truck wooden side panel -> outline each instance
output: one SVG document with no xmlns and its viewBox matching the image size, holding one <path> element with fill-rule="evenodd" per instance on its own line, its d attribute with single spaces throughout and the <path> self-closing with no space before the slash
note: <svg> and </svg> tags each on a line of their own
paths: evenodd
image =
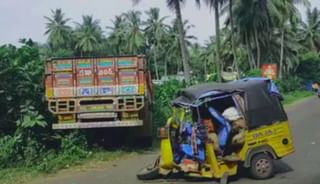
<svg viewBox="0 0 320 184">
<path fill-rule="evenodd" d="M 106 57 L 104 58 L 56 59 L 47 61 L 46 68 L 46 76 L 45 80 L 46 90 L 46 95 L 47 99 L 57 98 L 80 97 L 108 96 L 113 95 L 144 95 L 146 87 L 145 77 L 146 73 L 144 66 L 144 57 Z"/>
<path fill-rule="evenodd" d="M 150 81 L 150 74 L 145 68 L 145 58 L 142 56 L 123 57 L 80 58 L 69 58 L 51 59 L 46 62 L 45 77 L 45 92 L 49 111 L 58 116 L 58 123 L 52 127 L 58 129 L 87 128 L 108 127 L 121 127 L 144 126 L 143 117 L 141 112 L 145 107 L 145 103 L 150 103 L 151 90 Z"/>
</svg>

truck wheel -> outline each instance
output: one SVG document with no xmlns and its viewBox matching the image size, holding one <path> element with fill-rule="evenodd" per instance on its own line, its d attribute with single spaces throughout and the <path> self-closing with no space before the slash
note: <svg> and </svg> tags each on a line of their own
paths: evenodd
<svg viewBox="0 0 320 184">
<path fill-rule="evenodd" d="M 266 179 L 272 177 L 274 173 L 274 165 L 273 160 L 269 155 L 261 153 L 262 154 L 259 154 L 255 155 L 251 161 L 251 165 L 250 169 L 252 177 L 256 179 Z"/>
</svg>

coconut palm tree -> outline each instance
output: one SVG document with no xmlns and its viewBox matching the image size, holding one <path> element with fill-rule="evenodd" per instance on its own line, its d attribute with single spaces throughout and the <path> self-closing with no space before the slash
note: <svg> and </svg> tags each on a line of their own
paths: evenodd
<svg viewBox="0 0 320 184">
<path fill-rule="evenodd" d="M 233 5 L 234 17 L 234 21 L 237 28 L 237 31 L 241 39 L 243 45 L 245 45 L 247 52 L 249 63 L 251 69 L 257 69 L 260 67 L 262 54 L 261 49 L 262 46 L 266 46 L 268 43 L 268 39 L 270 39 L 270 35 L 272 32 L 272 22 L 271 15 L 278 13 L 276 12 L 271 12 L 276 9 L 272 8 L 269 8 L 274 6 L 272 0 L 268 1 L 264 0 L 243 0 L 239 1 L 235 1 Z"/>
<path fill-rule="evenodd" d="M 302 21 L 301 24 L 302 27 L 300 33 L 301 36 L 304 44 L 310 49 L 315 52 L 320 51 L 320 12 L 317 8 L 313 8 L 312 11 L 309 7 L 307 10 L 307 18 L 305 22 Z"/>
<path fill-rule="evenodd" d="M 217 73 L 218 81 L 220 82 L 222 81 L 221 74 L 222 70 L 221 66 L 222 66 L 220 58 L 221 54 L 221 50 L 220 25 L 220 14 L 219 16 L 221 6 L 224 2 L 224 0 L 204 0 L 205 4 L 211 8 L 214 9 L 215 15 L 214 14 L 215 20 L 215 28 L 216 46 L 216 52 L 215 57 L 217 69 Z M 200 0 L 196 0 L 196 2 L 199 6 L 200 4 Z"/>
<path fill-rule="evenodd" d="M 231 39 L 231 43 L 233 58 L 233 65 L 234 65 L 238 76 L 236 77 L 240 78 L 239 63 L 237 57 L 236 45 L 235 40 L 235 32 L 236 32 L 234 23 L 233 8 L 234 1 L 233 0 L 229 0 L 227 6 L 225 7 L 228 7 L 229 19 L 230 28 L 231 32 L 230 33 Z"/>
<path fill-rule="evenodd" d="M 216 68 L 210 67 L 211 66 L 212 66 L 215 60 L 215 56 L 216 52 L 215 53 L 216 47 L 216 40 L 214 36 L 213 35 L 210 39 L 205 42 L 205 44 L 204 48 L 205 48 L 200 57 L 202 60 L 204 64 L 204 79 L 207 80 L 212 80 L 216 81 L 217 77 L 217 75 Z"/>
<path fill-rule="evenodd" d="M 282 37 L 283 32 L 281 31 L 283 30 L 276 30 L 274 34 L 272 35 L 272 39 L 270 39 L 269 48 L 268 47 L 269 52 L 269 56 L 273 61 L 275 60 L 279 60 L 280 56 L 280 54 L 283 54 L 283 62 L 281 66 L 281 67 L 283 67 L 278 69 L 282 71 L 282 77 L 289 73 L 290 72 L 294 72 L 299 63 L 298 53 L 306 48 L 300 43 L 299 42 L 299 37 L 297 32 L 292 26 L 290 23 L 286 23 L 284 27 L 284 37 Z M 283 47 L 283 49 L 278 50 L 280 49 L 278 48 Z M 285 40 L 284 42 L 282 41 Z"/>
<path fill-rule="evenodd" d="M 183 22 L 183 29 L 184 31 L 183 36 L 185 41 L 186 47 L 191 47 L 192 45 L 192 39 L 194 42 L 197 38 L 193 35 L 189 35 L 189 33 L 188 33 L 190 29 L 194 28 L 194 25 L 192 24 L 187 20 L 186 20 L 184 21 Z M 172 30 L 173 35 L 178 42 L 180 44 L 176 45 L 179 49 L 181 47 L 180 40 L 179 24 L 180 24 L 178 19 L 174 19 L 172 23 L 172 27 L 171 32 Z M 180 68 L 183 69 L 184 69 L 184 67 L 183 62 L 182 62 L 178 63 L 178 64 L 183 67 L 178 68 L 178 73 Z M 181 57 L 180 57 L 181 58 L 180 60 L 184 59 Z M 177 53 L 179 50 L 178 48 Z M 188 56 L 189 58 L 189 55 Z M 191 80 L 191 77 L 190 78 Z"/>
<path fill-rule="evenodd" d="M 178 21 L 179 39 L 181 54 L 182 62 L 183 64 L 185 81 L 188 83 L 190 83 L 190 68 L 189 61 L 188 57 L 189 57 L 185 39 L 184 37 L 183 22 L 181 11 L 181 6 L 184 2 L 185 4 L 185 0 L 166 0 L 167 5 L 169 9 L 173 10 L 175 12 L 177 21 Z M 141 1 L 142 0 L 133 0 L 134 3 L 137 3 Z"/>
<path fill-rule="evenodd" d="M 139 11 L 133 11 L 133 10 L 123 14 L 127 22 L 127 29 L 126 36 L 127 43 L 126 47 L 128 52 L 132 54 L 138 54 L 142 51 L 144 44 L 144 36 L 141 27 L 142 23 L 141 16 L 141 12 Z"/>
<path fill-rule="evenodd" d="M 66 24 L 71 20 L 69 18 L 65 18 L 65 15 L 60 8 L 55 10 L 51 10 L 52 16 L 50 17 L 44 16 L 44 18 L 48 21 L 46 24 L 46 30 L 45 35 L 48 35 L 48 42 L 52 49 L 56 50 L 62 47 L 62 48 L 66 48 L 70 39 L 72 28 Z"/>
<path fill-rule="evenodd" d="M 102 30 L 100 26 L 100 22 L 99 20 L 95 20 L 92 16 L 85 15 L 82 17 L 83 21 L 80 25 L 80 23 L 76 23 L 77 27 L 76 28 L 75 34 L 76 40 L 76 49 L 80 49 L 79 50 L 82 56 L 84 54 L 89 55 L 91 54 L 99 48 L 101 44 L 103 36 L 102 34 Z"/>
<path fill-rule="evenodd" d="M 149 45 L 151 49 L 152 50 L 154 63 L 156 76 L 157 79 L 160 79 L 158 65 L 158 61 L 157 63 L 159 49 L 168 29 L 168 24 L 167 26 L 164 22 L 167 17 L 160 17 L 159 10 L 160 12 L 159 8 L 152 8 L 148 11 L 146 11 L 148 18 L 145 23 L 146 27 L 144 31 L 145 31 L 145 33 L 147 45 Z"/>
<path fill-rule="evenodd" d="M 285 30 L 289 23 L 290 24 L 295 24 L 298 22 L 299 16 L 299 11 L 295 6 L 295 4 L 302 4 L 308 6 L 310 1 L 306 0 L 283 0 L 281 1 L 273 0 L 274 7 L 279 10 L 277 10 L 279 15 L 273 15 L 275 23 L 276 22 L 277 22 L 280 30 L 281 36 L 280 54 L 279 67 L 279 78 L 282 79 L 283 75 L 284 54 Z"/>
<path fill-rule="evenodd" d="M 107 26 L 106 28 L 111 31 L 108 36 L 107 40 L 107 44 L 108 44 L 113 55 L 121 55 L 125 54 L 125 49 L 127 29 L 127 23 L 123 15 L 119 15 L 121 16 L 115 16 L 114 20 L 111 21 L 113 25 L 114 26 Z"/>
<path fill-rule="evenodd" d="M 166 49 L 162 52 L 165 53 L 164 60 L 164 76 L 168 77 L 168 74 L 178 74 L 178 73 L 180 70 L 179 64 L 183 63 L 182 62 L 181 51 L 180 46 L 179 33 L 175 26 L 173 25 L 169 27 L 169 30 L 165 40 L 163 49 Z"/>
</svg>

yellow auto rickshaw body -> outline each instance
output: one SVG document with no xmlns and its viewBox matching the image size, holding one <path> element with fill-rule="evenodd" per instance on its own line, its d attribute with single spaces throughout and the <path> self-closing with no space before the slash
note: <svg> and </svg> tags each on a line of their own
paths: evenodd
<svg viewBox="0 0 320 184">
<path fill-rule="evenodd" d="M 159 136 L 161 138 L 160 147 L 160 158 L 153 170 L 147 170 L 138 175 L 141 178 L 150 178 L 157 171 L 160 175 L 165 175 L 171 172 L 182 172 L 191 177 L 210 178 L 215 178 L 224 181 L 229 176 L 236 175 L 240 166 L 250 169 L 251 175 L 257 179 L 265 179 L 273 176 L 274 170 L 273 160 L 280 159 L 294 152 L 294 147 L 289 125 L 288 118 L 281 103 L 282 97 L 276 86 L 270 79 L 260 78 L 250 78 L 222 84 L 213 83 L 201 84 L 196 86 L 192 86 L 179 92 L 179 96 L 172 102 L 173 115 L 167 120 L 165 127 L 160 129 Z M 186 123 L 192 127 L 194 141 L 197 135 L 201 135 L 201 141 L 199 137 L 202 154 L 201 161 L 196 153 L 193 149 L 197 149 L 195 141 L 191 142 L 182 138 L 181 134 Z M 240 119 L 229 119 L 224 114 L 230 108 L 235 109 Z M 182 144 L 188 144 L 192 150 L 191 156 L 184 153 L 180 154 Z M 240 128 L 236 128 L 238 120 L 239 120 L 245 125 Z M 241 135 L 241 141 L 234 141 L 237 135 Z M 198 127 L 202 131 L 195 132 Z M 214 128 L 209 128 L 212 123 Z M 209 120 L 210 124 L 206 124 Z M 263 163 L 259 164 L 261 160 Z"/>
<path fill-rule="evenodd" d="M 271 125 L 265 126 L 252 130 L 247 130 L 245 133 L 245 141 L 242 147 L 238 153 L 240 160 L 235 162 L 224 161 L 217 158 L 217 155 L 215 154 L 213 144 L 209 143 L 205 143 L 205 160 L 206 166 L 201 168 L 200 172 L 196 173 L 192 172 L 186 174 L 192 177 L 215 178 L 221 178 L 225 173 L 229 176 L 236 175 L 238 170 L 239 163 L 243 164 L 244 167 L 249 167 L 250 161 L 254 155 L 263 152 L 268 154 L 275 159 L 279 159 L 289 154 L 294 152 L 293 142 L 290 131 L 288 121 L 281 122 L 276 122 Z M 165 137 L 162 137 L 160 144 L 160 150 L 161 154 L 159 168 L 160 166 L 160 173 L 167 173 L 171 170 L 179 170 L 179 167 L 176 163 L 175 165 L 172 146 L 169 136 Z M 177 122 L 175 117 L 178 117 L 179 122 L 183 122 L 184 111 L 180 111 L 174 110 L 174 116 L 168 119 L 166 127 L 171 128 L 177 128 Z"/>
</svg>

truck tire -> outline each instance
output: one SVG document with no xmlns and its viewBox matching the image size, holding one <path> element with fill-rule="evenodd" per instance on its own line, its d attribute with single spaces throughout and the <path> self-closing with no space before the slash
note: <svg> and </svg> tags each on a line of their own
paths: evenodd
<svg viewBox="0 0 320 184">
<path fill-rule="evenodd" d="M 254 179 L 266 179 L 272 177 L 274 174 L 274 165 L 273 160 L 268 154 L 260 153 L 259 153 L 252 158 L 250 166 L 250 170 L 251 174 Z"/>
</svg>

